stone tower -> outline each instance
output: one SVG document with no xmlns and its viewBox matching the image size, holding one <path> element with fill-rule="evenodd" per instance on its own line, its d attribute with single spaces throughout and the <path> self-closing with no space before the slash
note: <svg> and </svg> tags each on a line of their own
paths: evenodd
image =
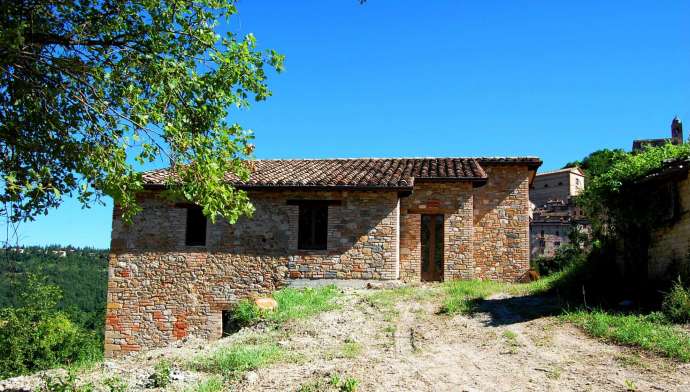
<svg viewBox="0 0 690 392">
<path fill-rule="evenodd" d="M 682 122 L 677 115 L 673 120 L 671 126 L 672 139 L 672 144 L 678 145 L 683 143 L 684 142 L 682 126 Z"/>
</svg>

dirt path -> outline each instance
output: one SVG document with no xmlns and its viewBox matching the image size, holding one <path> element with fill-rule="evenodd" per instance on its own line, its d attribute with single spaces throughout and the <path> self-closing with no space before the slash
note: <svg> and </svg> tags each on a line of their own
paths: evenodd
<svg viewBox="0 0 690 392">
<path fill-rule="evenodd" d="M 287 347 L 305 356 L 299 363 L 279 364 L 258 371 L 258 378 L 253 383 L 243 382 L 236 386 L 243 390 L 293 391 L 312 386 L 323 388 L 332 375 L 357 378 L 361 391 L 615 391 L 635 388 L 640 391 L 690 391 L 690 367 L 657 357 L 647 357 L 633 350 L 601 343 L 586 336 L 575 328 L 552 317 L 540 317 L 529 320 L 513 311 L 514 306 L 546 306 L 540 300 L 528 299 L 539 303 L 512 303 L 500 296 L 486 301 L 487 305 L 472 317 L 460 315 L 451 317 L 437 314 L 440 304 L 433 300 L 423 301 L 404 299 L 395 305 L 394 316 L 369 305 L 364 299 L 368 293 L 360 292 L 347 296 L 342 309 L 319 316 L 309 321 L 291 327 L 293 334 Z M 340 347 L 349 341 L 356 341 L 363 349 L 356 357 L 342 357 L 337 354 Z"/>
<path fill-rule="evenodd" d="M 337 391 L 331 380 L 336 376 L 341 380 L 351 377 L 358 381 L 358 391 L 622 391 L 628 388 L 643 391 L 690 391 L 690 366 L 591 339 L 572 326 L 547 315 L 552 305 L 548 300 L 527 297 L 515 298 L 499 295 L 482 302 L 474 316 L 438 314 L 440 307 L 440 294 L 432 287 L 419 289 L 418 294 L 388 298 L 384 301 L 374 301 L 372 296 L 395 292 L 370 291 L 350 291 L 339 299 L 341 307 L 306 320 L 291 322 L 271 333 L 288 357 L 281 361 L 247 374 L 230 386 L 230 390 L 247 391 Z M 184 346 L 154 351 L 129 359 L 105 363 L 84 376 L 93 380 L 116 375 L 127 381 L 131 390 L 141 390 L 155 363 L 164 358 L 180 363 L 252 334 L 262 336 L 270 332 L 242 330 L 237 334 L 213 343 L 187 342 Z M 207 375 L 181 369 L 167 390 L 186 391 Z M 29 377 L 25 384 L 37 383 Z"/>
</svg>

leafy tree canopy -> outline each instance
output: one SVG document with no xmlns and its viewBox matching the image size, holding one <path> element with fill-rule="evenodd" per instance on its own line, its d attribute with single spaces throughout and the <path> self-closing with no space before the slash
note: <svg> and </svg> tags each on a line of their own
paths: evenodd
<svg viewBox="0 0 690 392">
<path fill-rule="evenodd" d="M 588 178 L 592 179 L 604 173 L 610 169 L 613 164 L 625 157 L 627 153 L 621 149 L 602 149 L 591 153 L 581 160 L 579 160 L 567 163 L 563 168 L 578 167 L 585 171 Z"/>
<path fill-rule="evenodd" d="M 578 196 L 577 201 L 584 209 L 591 221 L 596 234 L 611 235 L 619 235 L 633 227 L 645 227 L 655 224 L 658 219 L 659 209 L 653 207 L 659 197 L 649 192 L 641 192 L 634 186 L 636 181 L 662 168 L 665 163 L 677 159 L 687 159 L 690 155 L 690 144 L 675 145 L 668 143 L 662 146 L 647 148 L 638 154 L 624 153 L 618 157 L 610 167 L 590 180 L 583 193 Z"/>
<path fill-rule="evenodd" d="M 264 100 L 271 94 L 266 83 L 268 69 L 282 70 L 283 56 L 273 51 L 260 51 L 252 34 L 240 38 L 232 33 L 219 34 L 218 21 L 229 19 L 236 11 L 234 0 L 200 0 L 193 2 L 169 0 L 80 0 L 36 1 L 2 1 L 0 9 L 0 193 L 1 213 L 16 221 L 29 219 L 59 205 L 64 195 L 75 195 L 85 207 L 109 194 L 121 205 L 124 217 L 129 220 L 138 210 L 135 194 L 142 190 L 142 180 L 131 162 L 170 161 L 175 175 L 168 185 L 170 195 L 198 203 L 212 220 L 220 215 L 231 221 L 253 210 L 246 195 L 222 181 L 226 172 L 235 172 L 241 179 L 249 176 L 249 169 L 241 162 L 252 155 L 251 132 L 227 119 L 229 107 L 245 107 L 253 100 Z"/>
</svg>

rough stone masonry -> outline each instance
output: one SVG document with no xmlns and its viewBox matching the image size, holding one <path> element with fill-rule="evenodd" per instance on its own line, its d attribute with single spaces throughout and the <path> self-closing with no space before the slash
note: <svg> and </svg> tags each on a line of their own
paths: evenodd
<svg viewBox="0 0 690 392">
<path fill-rule="evenodd" d="M 243 217 L 234 226 L 222 220 L 205 224 L 205 242 L 191 246 L 187 242 L 190 204 L 170 202 L 160 197 L 167 171 L 145 172 L 147 190 L 139 196 L 143 211 L 128 225 L 122 223 L 117 205 L 114 210 L 109 271 L 105 340 L 105 356 L 113 357 L 169 344 L 190 335 L 207 339 L 216 339 L 222 336 L 222 313 L 242 298 L 267 294 L 283 286 L 291 279 L 360 279 L 419 281 L 424 260 L 420 218 L 425 214 L 442 215 L 442 280 L 461 279 L 484 279 L 515 281 L 524 277 L 529 267 L 529 184 L 541 162 L 536 158 L 419 158 L 415 159 L 378 159 L 257 161 L 251 182 L 234 184 L 248 192 L 256 211 L 252 217 Z M 325 241 L 320 248 L 305 249 L 301 237 L 324 229 Z M 308 215 L 309 202 L 322 206 L 321 215 Z"/>
</svg>

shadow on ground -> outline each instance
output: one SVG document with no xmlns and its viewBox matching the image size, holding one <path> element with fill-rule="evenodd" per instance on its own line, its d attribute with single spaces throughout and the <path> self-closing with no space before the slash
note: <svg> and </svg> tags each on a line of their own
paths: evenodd
<svg viewBox="0 0 690 392">
<path fill-rule="evenodd" d="M 495 326 L 508 325 L 532 320 L 543 317 L 557 315 L 562 313 L 562 306 L 556 297 L 546 296 L 521 296 L 517 297 L 503 296 L 495 296 L 484 299 L 477 299 L 472 301 L 471 305 L 472 313 L 477 314 L 481 312 L 489 316 L 483 323 L 487 326 Z"/>
</svg>

